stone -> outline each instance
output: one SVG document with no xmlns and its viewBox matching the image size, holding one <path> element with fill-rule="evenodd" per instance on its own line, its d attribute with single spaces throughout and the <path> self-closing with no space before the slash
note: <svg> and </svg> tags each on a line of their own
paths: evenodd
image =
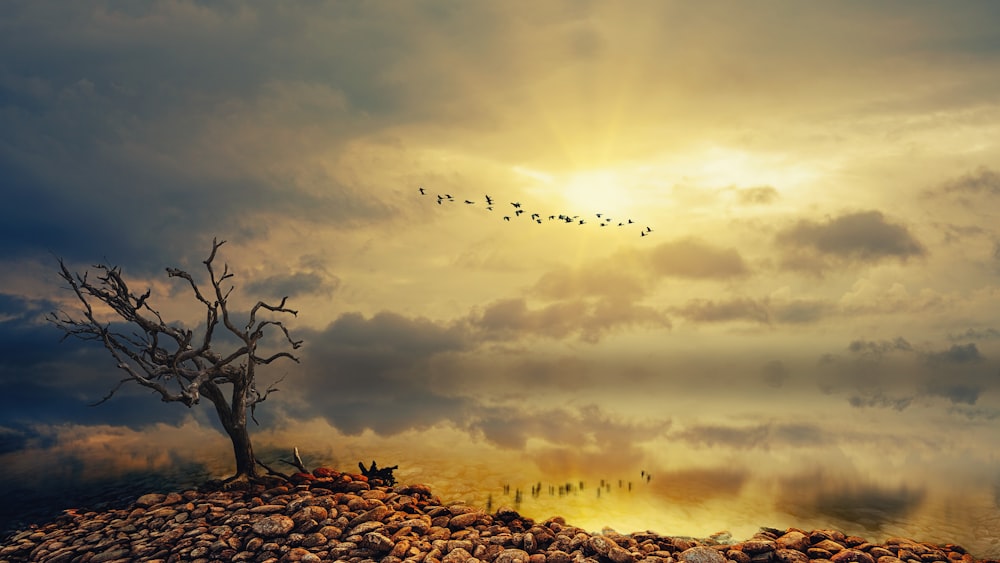
<svg viewBox="0 0 1000 563">
<path fill-rule="evenodd" d="M 253 531 L 259 535 L 268 538 L 272 538 L 288 534 L 294 527 L 294 523 L 292 519 L 283 515 L 270 515 L 255 522 L 252 526 Z"/>
<path fill-rule="evenodd" d="M 685 550 L 678 555 L 679 561 L 686 563 L 726 563 L 726 558 L 718 551 L 709 547 L 697 546 Z"/>
<path fill-rule="evenodd" d="M 475 525 L 483 515 L 480 511 L 471 511 L 458 514 L 451 518 L 448 524 L 450 528 L 454 529 L 463 528 Z"/>
<path fill-rule="evenodd" d="M 526 552 L 520 549 L 513 548 L 511 549 L 506 549 L 499 553 L 493 563 L 530 563 L 530 555 Z"/>
<path fill-rule="evenodd" d="M 809 556 L 802 552 L 794 549 L 779 548 L 774 551 L 774 561 L 781 563 L 809 563 Z"/>
<path fill-rule="evenodd" d="M 791 531 L 775 539 L 775 543 L 779 548 L 796 550 L 804 553 L 811 543 L 807 536 L 801 532 L 797 531 Z"/>
<path fill-rule="evenodd" d="M 831 554 L 840 552 L 846 548 L 839 543 L 829 539 L 824 539 L 813 543 L 812 548 L 816 548 L 825 550 Z"/>
<path fill-rule="evenodd" d="M 613 547 L 619 547 L 614 541 L 607 537 L 598 535 L 591 537 L 588 543 L 588 547 L 597 554 L 601 556 L 607 557 Z"/>
<path fill-rule="evenodd" d="M 609 552 L 608 557 L 610 559 L 615 563 L 634 563 L 635 559 L 631 553 L 625 549 L 619 546 L 613 546 Z"/>
<path fill-rule="evenodd" d="M 848 548 L 834 554 L 830 559 L 835 563 L 875 563 L 874 559 L 868 554 L 862 551 L 850 548 Z"/>
<path fill-rule="evenodd" d="M 159 504 L 164 500 L 166 495 L 157 493 L 150 493 L 141 496 L 135 501 L 135 505 L 146 508 Z"/>
<path fill-rule="evenodd" d="M 362 546 L 377 552 L 390 552 L 394 546 L 394 542 L 390 538 L 379 532 L 370 532 L 365 534 L 361 543 Z"/>
<path fill-rule="evenodd" d="M 776 545 L 773 540 L 749 540 L 739 544 L 742 551 L 752 556 L 756 554 L 764 553 L 774 551 Z"/>
<path fill-rule="evenodd" d="M 465 548 L 459 547 L 449 551 L 441 560 L 442 563 L 465 563 L 473 556 Z"/>
</svg>

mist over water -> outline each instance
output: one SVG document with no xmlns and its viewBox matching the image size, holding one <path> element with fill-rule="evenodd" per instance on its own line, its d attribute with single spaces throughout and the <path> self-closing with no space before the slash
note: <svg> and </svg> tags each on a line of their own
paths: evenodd
<svg viewBox="0 0 1000 563">
<path fill-rule="evenodd" d="M 505 505 L 538 520 L 560 515 L 572 524 L 596 532 L 608 527 L 622 533 L 650 530 L 665 535 L 703 538 L 727 531 L 735 542 L 750 536 L 762 526 L 837 529 L 875 541 L 898 535 L 923 541 L 959 543 L 979 558 L 1000 557 L 1000 513 L 997 482 L 981 487 L 946 481 L 906 486 L 877 486 L 873 481 L 851 482 L 849 476 L 817 473 L 812 479 L 786 480 L 766 469 L 742 468 L 651 472 L 639 466 L 615 474 L 581 468 L 566 471 L 541 466 L 523 452 L 501 449 L 451 428 L 435 428 L 388 438 L 369 433 L 345 437 L 328 428 L 312 427 L 281 435 L 264 434 L 257 449 L 260 457 L 275 468 L 291 469 L 278 460 L 290 457 L 291 447 L 298 444 L 306 467 L 326 466 L 357 473 L 357 463 L 400 466 L 396 473 L 398 481 L 427 483 L 442 500 L 463 502 L 493 510 Z M 189 426 L 174 430 L 164 426 L 147 432 L 144 441 L 113 432 L 111 436 L 84 438 L 78 428 L 71 444 L 64 436 L 48 446 L 0 455 L 0 494 L 5 499 L 0 516 L 0 526 L 5 532 L 57 516 L 62 510 L 75 507 L 97 509 L 121 506 L 145 492 L 189 489 L 233 471 L 224 437 L 202 430 L 187 448 L 173 444 L 174 438 L 193 428 Z M 156 444 L 157 434 L 166 444 Z"/>
</svg>

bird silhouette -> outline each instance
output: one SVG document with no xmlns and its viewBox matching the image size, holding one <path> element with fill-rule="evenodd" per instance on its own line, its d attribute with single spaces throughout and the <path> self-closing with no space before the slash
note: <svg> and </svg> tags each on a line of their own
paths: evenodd
<svg viewBox="0 0 1000 563">
<path fill-rule="evenodd" d="M 537 224 L 542 224 L 545 217 L 550 221 L 557 219 L 566 224 L 577 224 L 582 226 L 588 224 L 586 218 L 590 215 L 572 215 L 565 213 L 545 215 L 539 212 L 531 212 L 528 217 Z M 594 213 L 598 220 L 596 224 L 600 227 L 616 225 L 620 227 L 635 224 L 634 220 L 630 219 L 615 221 L 604 212 Z M 452 194 L 436 194 L 436 202 L 441 206 L 445 201 L 453 203 L 460 201 L 467 205 L 475 205 L 476 201 L 463 198 L 456 199 Z M 513 218 L 520 217 L 521 214 L 528 213 L 523 207 L 521 202 L 510 202 L 515 212 L 511 215 L 502 215 L 502 219 L 507 222 L 511 222 Z M 484 194 L 486 210 L 493 211 L 494 198 L 488 194 Z M 639 232 L 641 237 L 645 237 L 654 231 L 649 225 Z M 418 191 L 421 196 L 429 194 L 425 186 L 419 186 Z"/>
</svg>

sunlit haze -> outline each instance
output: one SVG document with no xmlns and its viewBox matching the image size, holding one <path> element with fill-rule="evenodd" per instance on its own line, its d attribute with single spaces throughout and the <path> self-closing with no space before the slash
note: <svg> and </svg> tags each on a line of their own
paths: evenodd
<svg viewBox="0 0 1000 563">
<path fill-rule="evenodd" d="M 242 313 L 259 300 L 287 301 L 299 313 L 287 326 L 303 343 L 300 364 L 277 362 L 260 371 L 261 383 L 286 378 L 257 411 L 256 446 L 271 463 L 299 446 L 308 462 L 352 471 L 360 461 L 399 466 L 400 480 L 426 482 L 443 498 L 513 506 L 538 519 L 558 515 L 581 527 L 704 537 L 725 530 L 742 539 L 762 526 L 839 529 L 874 539 L 896 535 L 960 543 L 979 557 L 1000 557 L 1000 84 L 1000 4 L 989 2 L 388 2 L 279 3 L 13 1 L 0 4 L 0 351 L 0 475 L 7 486 L 28 490 L 52 479 L 81 481 L 190 465 L 219 478 L 232 470 L 232 454 L 209 405 L 166 404 L 134 385 L 92 408 L 122 377 L 99 343 L 61 339 L 45 314 L 79 307 L 57 276 L 58 257 L 77 272 L 104 261 L 119 265 L 137 293 L 147 289 L 163 316 L 198 331 L 204 309 L 164 267 L 182 267 L 201 280 L 214 236 L 227 241 L 218 254 L 234 273 L 232 303 Z"/>
</svg>

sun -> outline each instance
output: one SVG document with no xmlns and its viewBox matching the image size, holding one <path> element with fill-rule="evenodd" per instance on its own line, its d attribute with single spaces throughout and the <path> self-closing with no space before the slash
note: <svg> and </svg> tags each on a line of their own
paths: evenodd
<svg viewBox="0 0 1000 563">
<path fill-rule="evenodd" d="M 573 215 L 597 217 L 598 212 L 604 217 L 624 219 L 633 215 L 641 209 L 636 175 L 627 171 L 610 168 L 581 170 L 558 174 L 547 173 L 518 167 L 515 172 L 531 178 L 537 182 L 529 191 L 549 201 L 562 212 Z"/>
</svg>

